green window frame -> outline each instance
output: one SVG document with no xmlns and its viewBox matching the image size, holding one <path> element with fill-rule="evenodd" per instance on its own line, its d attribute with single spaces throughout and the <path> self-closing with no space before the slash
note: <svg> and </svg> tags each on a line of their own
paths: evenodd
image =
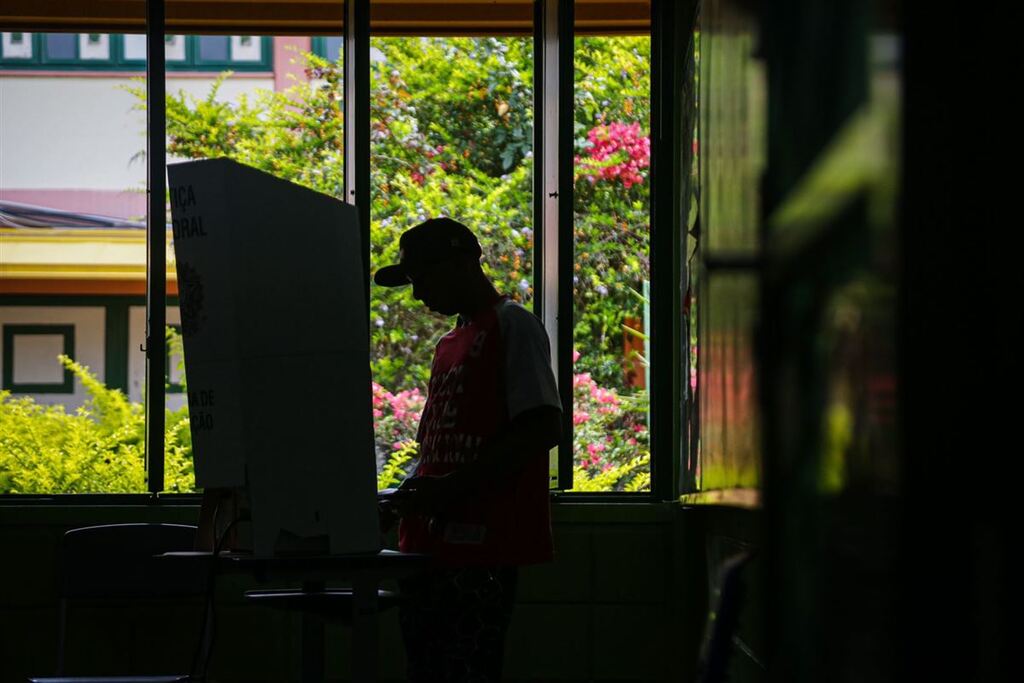
<svg viewBox="0 0 1024 683">
<path fill-rule="evenodd" d="M 313 36 L 311 43 L 311 52 L 317 56 L 321 57 L 330 61 L 336 61 L 342 58 L 344 43 L 344 37 L 340 35 L 336 36 Z M 331 49 L 331 45 L 337 40 L 337 54 L 329 54 L 335 52 Z"/>
<path fill-rule="evenodd" d="M 17 383 L 14 378 L 14 338 L 20 335 L 58 335 L 62 337 L 63 354 L 74 359 L 75 347 L 75 332 L 74 325 L 64 324 L 5 324 L 3 328 L 3 365 L 2 388 L 16 394 L 70 394 L 74 392 L 73 374 L 65 368 L 62 375 L 62 381 L 58 383 Z"/>
<path fill-rule="evenodd" d="M 0 69 L 85 71 L 124 70 L 145 71 L 146 60 L 126 57 L 125 36 L 136 34 L 46 33 L 10 32 L 28 36 L 31 46 L 31 57 L 7 56 L 0 43 Z M 268 36 L 218 36 L 227 40 L 227 59 L 201 59 L 200 54 L 200 39 L 214 36 L 182 35 L 185 40 L 184 60 L 166 60 L 167 72 L 182 71 L 220 71 L 228 69 L 238 72 L 266 72 L 273 70 L 273 47 L 272 38 Z M 82 36 L 108 36 L 107 58 L 86 58 L 81 55 L 81 44 Z M 52 58 L 48 56 L 47 48 L 53 36 L 74 36 L 74 56 L 69 58 Z M 235 38 L 251 39 L 259 44 L 258 59 L 243 59 L 235 54 Z"/>
</svg>

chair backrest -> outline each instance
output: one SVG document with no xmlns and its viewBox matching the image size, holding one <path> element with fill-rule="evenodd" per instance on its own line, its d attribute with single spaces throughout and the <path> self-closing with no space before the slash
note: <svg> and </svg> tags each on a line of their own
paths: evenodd
<svg viewBox="0 0 1024 683">
<path fill-rule="evenodd" d="M 60 579 L 60 602 L 56 673 L 63 676 L 68 625 L 68 602 L 80 599 L 136 600 L 141 599 L 175 599 L 207 595 L 209 574 L 205 563 L 181 562 L 158 558 L 161 553 L 193 550 L 197 526 L 191 525 L 152 523 L 128 523 L 75 528 L 66 532 L 62 542 L 59 573 Z"/>
<path fill-rule="evenodd" d="M 711 610 L 713 617 L 709 622 L 698 668 L 697 683 L 722 683 L 726 681 L 730 661 L 734 648 L 734 639 L 737 633 L 740 615 L 745 599 L 743 574 L 755 554 L 752 552 L 742 552 L 726 560 L 722 565 L 719 572 L 717 596 L 712 599 Z"/>
<path fill-rule="evenodd" d="M 94 526 L 73 529 L 66 532 L 62 544 L 60 593 L 62 598 L 171 598 L 203 595 L 206 589 L 206 579 L 201 571 L 184 571 L 180 563 L 157 559 L 157 555 L 168 552 L 192 550 L 197 527 L 190 525 L 147 523 L 133 523 Z"/>
</svg>

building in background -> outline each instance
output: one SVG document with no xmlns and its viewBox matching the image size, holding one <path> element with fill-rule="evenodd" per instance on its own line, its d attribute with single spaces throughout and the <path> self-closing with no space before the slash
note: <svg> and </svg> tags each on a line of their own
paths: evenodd
<svg viewBox="0 0 1024 683">
<path fill-rule="evenodd" d="M 0 374 L 3 390 L 74 410 L 87 398 L 84 390 L 56 360 L 61 352 L 88 366 L 101 381 L 126 392 L 133 401 L 143 400 L 145 317 L 146 116 L 131 89 L 145 88 L 146 36 L 133 34 L 7 32 L 0 34 L 0 241 Z M 166 37 L 167 92 L 207 97 L 214 80 L 230 70 L 216 96 L 230 102 L 262 90 L 281 90 L 306 76 L 294 58 L 314 43 L 309 37 L 171 35 Z M 168 324 L 178 323 L 173 253 L 168 232 Z M 168 407 L 177 407 L 183 402 L 176 361 L 168 363 Z M 338 49 L 330 40 L 320 40 L 317 47 Z"/>
</svg>

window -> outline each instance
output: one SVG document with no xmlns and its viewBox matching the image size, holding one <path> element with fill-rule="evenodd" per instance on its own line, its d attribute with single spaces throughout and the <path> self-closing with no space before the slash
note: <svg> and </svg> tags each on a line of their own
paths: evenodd
<svg viewBox="0 0 1024 683">
<path fill-rule="evenodd" d="M 79 34 L 79 55 L 81 60 L 108 60 L 111 58 L 110 47 L 110 36 L 107 34 Z"/>
<path fill-rule="evenodd" d="M 2 33 L 0 36 L 0 58 L 5 62 L 9 60 L 14 61 L 30 60 L 33 56 L 33 43 L 32 38 L 33 34 L 29 33 Z"/>
<path fill-rule="evenodd" d="M 53 359 L 63 355 L 72 359 L 75 355 L 74 326 L 49 324 L 29 325 L 7 324 L 3 326 L 3 389 L 14 394 L 44 393 L 67 394 L 74 393 L 73 378 L 70 369 L 54 363 Z"/>
<path fill-rule="evenodd" d="M 757 19 L 748 13 L 724 10 L 721 2 L 705 6 L 700 23 L 698 73 L 700 106 L 698 163 L 700 187 L 696 239 L 690 260 L 691 269 L 690 292 L 691 321 L 695 321 L 693 359 L 698 414 L 691 417 L 691 425 L 699 425 L 684 471 L 685 494 L 707 492 L 743 498 L 760 486 L 761 448 L 760 411 L 756 385 L 754 332 L 759 310 L 759 274 L 752 265 L 760 252 L 761 177 L 766 160 L 767 82 L 763 61 L 758 52 Z M 708 89 L 715 83 L 714 97 Z"/>
<path fill-rule="evenodd" d="M 145 119 L 133 108 L 134 96 L 107 79 L 56 79 L 49 75 L 12 77 L 0 76 L 0 302 L 0 420 L 5 439 L 0 451 L 0 492 L 35 494 L 84 493 L 140 493 L 146 490 L 143 454 L 144 418 L 140 407 L 131 403 L 129 309 L 145 302 L 145 167 L 133 159 L 144 146 Z M 52 69 L 67 62 L 110 60 L 114 36 L 102 33 L 28 34 L 4 33 L 1 56 L 5 64 L 18 57 Z"/>
<path fill-rule="evenodd" d="M 233 62 L 260 62 L 262 58 L 261 52 L 262 42 L 255 36 L 232 36 L 230 46 L 230 55 Z"/>
<path fill-rule="evenodd" d="M 202 63 L 225 63 L 229 61 L 229 38 L 225 36 L 199 36 L 197 40 L 198 42 L 198 60 Z"/>
<path fill-rule="evenodd" d="M 0 186 L 0 260 L 0 367 L 4 432 L 21 434 L 0 452 L 0 493 L 141 493 L 148 489 L 144 467 L 146 340 L 146 168 L 143 159 L 146 85 L 124 75 L 83 80 L 54 78 L 51 71 L 131 64 L 133 69 L 145 68 L 146 36 L 95 33 L 19 34 L 2 34 L 4 66 L 17 54 L 48 72 L 0 78 L 0 147 L 4 149 Z M 184 376 L 179 365 L 177 294 L 171 277 L 166 312 L 169 336 L 162 387 L 166 410 L 166 491 L 193 491 Z M 193 68 L 200 36 L 168 35 L 165 43 L 168 60 Z M 228 80 L 217 100 L 237 103 L 242 95 L 275 88 L 270 76 L 237 83 Z M 221 70 L 219 66 L 205 79 L 174 80 L 174 70 L 169 68 L 167 92 L 206 95 Z M 269 38 L 246 36 L 227 52 L 258 64 L 268 53 Z M 25 444 L 45 434 L 46 449 Z M 262 117 L 263 108 L 247 111 L 253 121 Z M 199 150 L 179 149 L 184 156 Z M 63 106 L 52 107 L 55 96 Z"/>
<path fill-rule="evenodd" d="M 312 48 L 315 54 L 330 61 L 337 61 L 343 59 L 343 45 L 344 39 L 339 36 L 322 36 L 313 38 Z"/>
<path fill-rule="evenodd" d="M 44 34 L 44 58 L 47 63 L 56 63 L 71 62 L 76 60 L 78 56 L 77 51 L 78 37 L 73 34 Z"/>
<path fill-rule="evenodd" d="M 535 53 L 530 35 L 471 37 L 375 37 L 370 54 L 370 208 L 373 263 L 390 261 L 401 230 L 430 215 L 451 214 L 472 226 L 482 238 L 489 272 L 499 288 L 532 307 L 541 283 L 533 272 L 538 249 L 534 167 Z M 574 342 L 577 388 L 583 391 L 573 413 L 591 412 L 576 424 L 578 491 L 650 490 L 647 404 L 650 270 L 649 145 L 650 39 L 644 35 L 587 35 L 578 38 L 567 88 L 575 93 L 576 216 L 572 238 L 558 237 L 577 254 L 573 269 L 558 274 L 562 290 L 573 292 L 576 327 L 558 343 Z M 344 74 L 338 62 L 342 41 L 338 36 L 309 39 L 296 52 L 296 89 L 286 93 L 278 79 L 255 77 L 213 85 L 220 71 L 266 68 L 274 51 L 267 36 L 166 36 L 168 108 L 167 160 L 225 155 L 340 198 L 345 191 Z M 400 291 L 373 291 L 370 310 L 379 454 L 384 462 L 411 438 L 423 397 L 433 337 L 450 322 L 430 319 Z M 93 34 L 25 34 L 36 67 L 60 56 L 71 68 L 106 62 L 119 68 L 143 68 L 146 50 L 143 35 Z M 112 305 L 95 295 L 112 331 L 126 343 L 114 354 L 122 367 L 119 384 L 137 404 L 144 396 L 145 308 L 139 292 Z M 179 389 L 188 386 L 174 360 L 177 301 L 171 260 L 165 306 L 170 338 L 162 396 L 172 424 L 183 425 L 188 411 Z M 211 79 L 175 78 L 175 69 L 210 69 Z M 180 464 L 171 460 L 187 453 L 170 448 L 164 461 L 168 477 Z M 185 465 L 170 490 L 192 490 Z M 4 68 L 18 45 L 12 35 L 4 41 Z M 124 129 L 137 134 L 144 115 L 138 110 Z M 134 89 L 123 111 L 141 103 L 145 90 Z M 133 151 L 98 157 L 131 159 L 141 148 L 136 137 Z M 145 207 L 122 218 L 135 229 Z M 570 361 L 564 345 L 551 350 Z M 312 47 L 314 57 L 300 56 Z"/>
<path fill-rule="evenodd" d="M 145 36 L 140 34 L 56 33 L 3 33 L 0 45 L 0 68 L 16 68 L 54 70 L 139 70 L 144 69 L 146 56 Z M 270 38 L 262 36 L 202 36 L 168 35 L 165 39 L 165 57 L 168 70 L 215 71 L 227 68 L 238 71 L 269 71 L 273 68 Z"/>
</svg>

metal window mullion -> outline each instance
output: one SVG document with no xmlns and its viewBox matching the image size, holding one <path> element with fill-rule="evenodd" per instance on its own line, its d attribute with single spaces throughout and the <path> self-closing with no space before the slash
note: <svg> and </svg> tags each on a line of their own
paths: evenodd
<svg viewBox="0 0 1024 683">
<path fill-rule="evenodd" d="M 557 10 L 557 66 L 558 76 L 557 95 L 558 101 L 557 124 L 557 207 L 558 252 L 557 257 L 559 286 L 557 296 L 558 341 L 557 346 L 559 388 L 563 404 L 563 433 L 559 453 L 559 482 L 565 482 L 565 488 L 571 488 L 573 481 L 573 352 L 574 312 L 573 308 L 574 236 L 573 146 L 574 142 L 574 0 L 559 0 Z"/>
<path fill-rule="evenodd" d="M 552 346 L 554 371 L 558 384 L 563 411 L 562 436 L 558 451 L 558 489 L 571 489 L 573 484 L 572 384 L 573 274 L 573 27 L 573 0 L 538 0 L 535 6 L 535 39 L 541 42 L 535 46 L 535 110 L 534 197 L 536 234 L 535 261 L 535 309 L 543 321 Z"/>
<path fill-rule="evenodd" d="M 652 495 L 658 500 L 674 499 L 681 433 L 679 415 L 682 408 L 679 377 L 679 359 L 674 350 L 683 348 L 678 330 L 682 304 L 677 243 L 680 231 L 679 162 L 679 107 L 674 105 L 679 88 L 678 75 L 679 48 L 675 28 L 675 18 L 679 7 L 676 1 L 654 0 L 652 4 L 651 39 L 651 195 L 650 212 L 651 312 L 653 332 L 650 341 L 651 356 L 648 360 L 655 369 L 649 385 Z"/>
<path fill-rule="evenodd" d="M 566 488 L 571 488 L 573 481 L 573 370 L 574 296 L 573 280 L 574 268 L 574 154 L 574 0 L 558 0 L 558 114 L 557 125 L 558 147 L 558 234 L 559 238 L 558 263 L 559 282 L 558 301 L 558 374 L 560 391 L 563 403 L 563 437 L 559 453 L 559 482 L 566 482 Z"/>
<path fill-rule="evenodd" d="M 347 202 L 356 206 L 359 217 L 365 278 L 365 299 L 369 316 L 370 228 L 370 155 L 370 5 L 369 0 L 347 0 L 345 10 L 344 55 L 344 116 L 345 198 Z"/>
<path fill-rule="evenodd" d="M 534 156 L 538 163 L 536 191 L 539 195 L 538 232 L 535 244 L 539 252 L 539 271 L 540 289 L 538 296 L 542 317 L 552 348 L 554 371 L 560 382 L 559 368 L 561 364 L 559 350 L 558 305 L 559 206 L 558 193 L 558 90 L 559 82 L 558 59 L 558 0 L 539 0 L 540 33 L 542 44 L 539 50 L 540 60 L 534 67 L 540 72 L 539 86 L 537 94 L 541 133 Z"/>
<path fill-rule="evenodd" d="M 165 0 L 146 0 L 147 78 L 147 188 L 148 196 L 146 241 L 147 245 L 146 292 L 147 325 L 145 346 L 146 360 L 145 386 L 146 464 L 149 493 L 156 495 L 164 489 L 164 459 L 165 403 L 164 390 L 166 355 L 165 325 L 166 321 L 166 231 L 165 204 L 166 185 L 165 94 L 165 55 L 164 50 Z"/>
<path fill-rule="evenodd" d="M 534 231 L 533 274 L 533 312 L 543 321 L 550 336 L 553 327 L 547 324 L 545 299 L 548 288 L 545 281 L 545 250 L 544 246 L 547 179 L 545 174 L 548 167 L 545 152 L 547 148 L 545 134 L 549 127 L 547 123 L 545 85 L 546 79 L 544 70 L 546 49 L 545 36 L 545 12 L 548 4 L 543 0 L 533 0 L 533 123 L 532 174 L 533 208 L 532 223 Z"/>
</svg>

